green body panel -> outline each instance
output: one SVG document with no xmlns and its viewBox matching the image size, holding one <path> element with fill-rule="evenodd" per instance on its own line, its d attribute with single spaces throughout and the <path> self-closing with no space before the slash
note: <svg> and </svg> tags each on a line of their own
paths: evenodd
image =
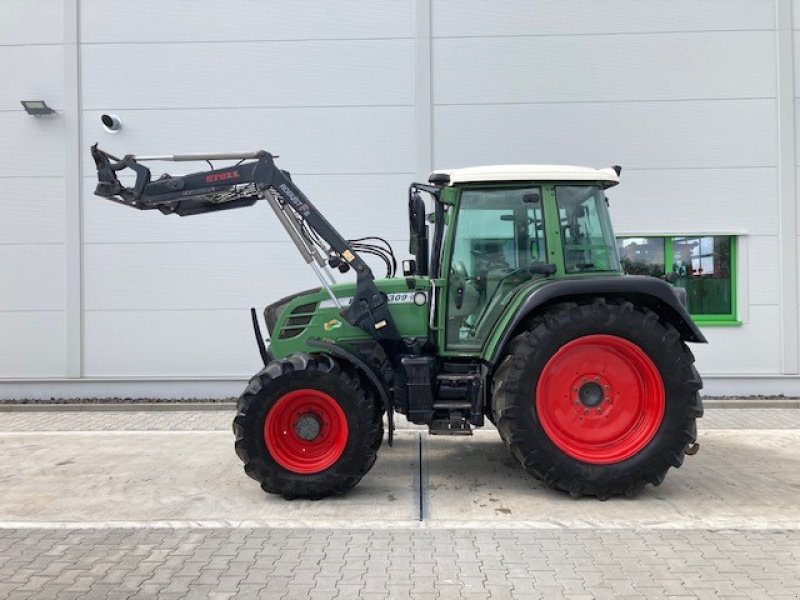
<svg viewBox="0 0 800 600">
<path fill-rule="evenodd" d="M 277 319 L 270 342 L 270 351 L 274 358 L 281 358 L 296 352 L 314 352 L 319 350 L 308 345 L 307 341 L 312 338 L 339 343 L 345 343 L 349 341 L 370 339 L 369 335 L 364 331 L 347 323 L 332 304 L 329 294 L 322 287 L 319 291 L 299 296 L 291 300 L 283 309 Z M 428 303 L 418 306 L 413 301 L 413 297 L 416 292 L 427 292 L 429 288 L 429 280 L 424 277 L 413 277 L 415 288 L 410 290 L 405 277 L 375 280 L 376 287 L 389 296 L 390 313 L 403 337 L 426 338 L 428 334 Z M 337 298 L 349 299 L 354 295 L 356 287 L 355 283 L 345 283 L 330 286 Z M 307 326 L 288 324 L 289 319 L 303 316 L 310 315 L 311 319 Z M 291 314 L 294 309 L 312 303 L 316 304 L 317 308 L 313 313 L 301 313 Z M 282 339 L 278 336 L 285 328 L 288 333 L 296 331 L 297 335 Z"/>
</svg>

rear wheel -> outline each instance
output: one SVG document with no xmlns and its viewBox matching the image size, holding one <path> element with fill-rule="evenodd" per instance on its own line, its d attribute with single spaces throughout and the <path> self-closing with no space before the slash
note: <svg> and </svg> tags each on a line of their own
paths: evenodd
<svg viewBox="0 0 800 600">
<path fill-rule="evenodd" d="M 693 365 L 693 356 L 672 326 L 661 321 L 654 312 L 621 300 L 607 302 L 601 299 L 589 304 L 566 304 L 555 307 L 514 338 L 494 377 L 492 408 L 499 431 L 510 451 L 532 475 L 543 480 L 548 486 L 570 492 L 573 496 L 592 495 L 603 499 L 616 494 L 636 495 L 647 483 L 660 484 L 670 466 L 681 466 L 686 448 L 696 441 L 695 419 L 703 414 L 699 393 L 702 383 Z"/>
<path fill-rule="evenodd" d="M 244 463 L 245 472 L 260 483 L 265 492 L 283 495 L 286 499 L 300 498 L 317 499 L 344 492 L 355 486 L 374 464 L 383 434 L 381 410 L 371 394 L 366 392 L 357 374 L 326 355 L 295 354 L 284 359 L 271 362 L 253 378 L 238 402 L 238 412 L 233 423 L 236 453 Z"/>
</svg>

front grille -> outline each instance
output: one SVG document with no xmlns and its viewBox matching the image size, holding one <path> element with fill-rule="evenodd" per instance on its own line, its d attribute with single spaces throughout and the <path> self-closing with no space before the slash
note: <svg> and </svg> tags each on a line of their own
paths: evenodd
<svg viewBox="0 0 800 600">
<path fill-rule="evenodd" d="M 313 289 L 305 290 L 285 297 L 266 307 L 264 312 L 264 316 L 268 331 L 271 337 L 274 333 L 274 328 L 280 314 L 283 310 L 291 301 L 300 296 L 313 294 L 318 292 L 321 288 L 315 288 Z"/>
<path fill-rule="evenodd" d="M 289 317 L 280 332 L 278 338 L 283 339 L 291 338 L 301 334 L 306 328 L 310 322 L 317 307 L 316 303 L 311 303 L 299 306 L 292 310 Z"/>
</svg>

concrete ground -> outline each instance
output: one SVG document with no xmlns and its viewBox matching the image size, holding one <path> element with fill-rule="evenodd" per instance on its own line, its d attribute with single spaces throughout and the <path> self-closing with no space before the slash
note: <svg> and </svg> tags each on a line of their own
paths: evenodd
<svg viewBox="0 0 800 600">
<path fill-rule="evenodd" d="M 55 411 L 0 412 L 0 598 L 575 598 L 800 598 L 800 409 L 712 409 L 700 422 L 700 451 L 657 488 L 649 487 L 636 499 L 576 500 L 546 489 L 511 462 L 495 430 L 479 431 L 472 438 L 430 437 L 422 430 L 406 427 L 397 434 L 394 448 L 383 447 L 374 468 L 352 493 L 320 501 L 288 501 L 264 494 L 243 472 L 233 450 L 229 411 Z"/>
</svg>

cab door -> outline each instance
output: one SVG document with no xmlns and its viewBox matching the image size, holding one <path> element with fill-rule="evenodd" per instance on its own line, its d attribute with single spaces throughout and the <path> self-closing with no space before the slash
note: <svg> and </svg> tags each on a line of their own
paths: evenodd
<svg viewBox="0 0 800 600">
<path fill-rule="evenodd" d="M 514 292 L 523 284 L 538 276 L 531 273 L 530 267 L 548 262 L 541 186 L 530 184 L 500 186 L 470 186 L 461 190 L 451 220 L 445 247 L 445 263 L 442 271 L 443 287 L 439 292 L 437 317 L 439 350 L 442 355 L 473 356 L 479 354 L 485 341 Z"/>
</svg>

